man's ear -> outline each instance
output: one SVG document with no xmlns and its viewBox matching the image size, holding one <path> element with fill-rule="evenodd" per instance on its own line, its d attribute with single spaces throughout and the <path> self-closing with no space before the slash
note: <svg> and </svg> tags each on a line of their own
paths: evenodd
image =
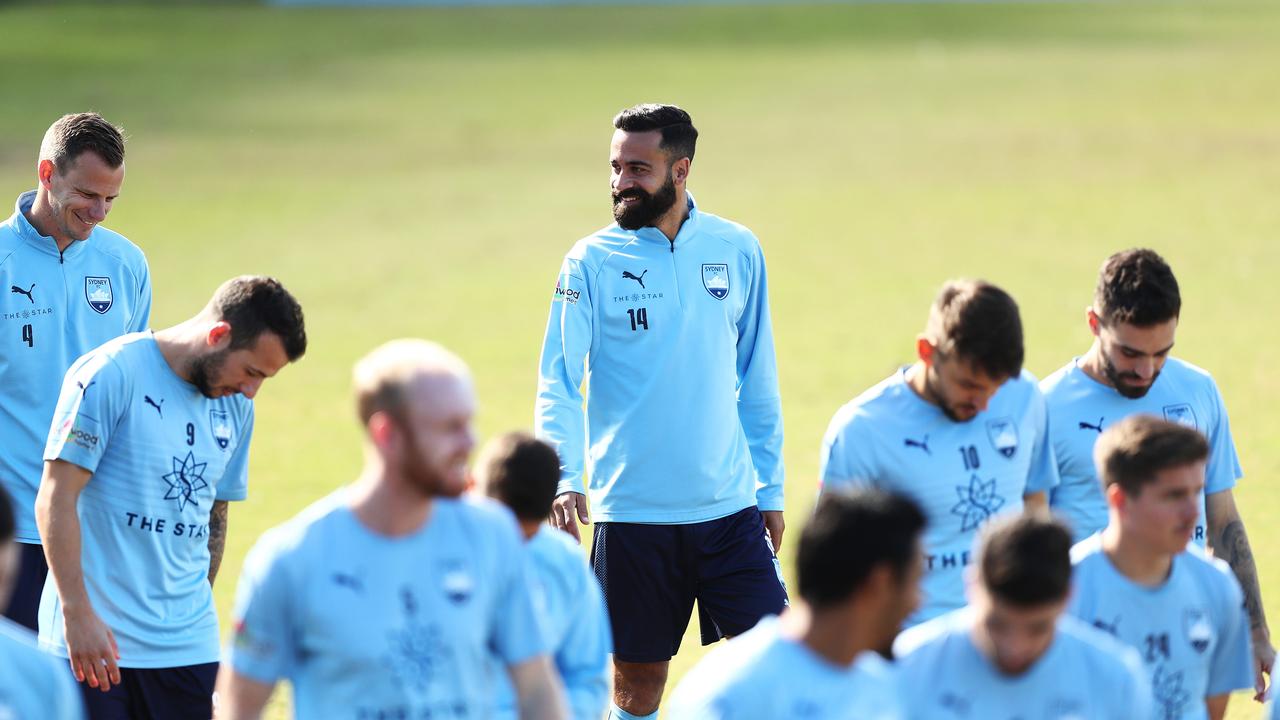
<svg viewBox="0 0 1280 720">
<path fill-rule="evenodd" d="M 230 343 L 231 339 L 231 325 L 225 321 L 219 321 L 209 328 L 206 338 L 206 345 L 216 349 L 220 349 Z"/>
<path fill-rule="evenodd" d="M 678 160 L 673 163 L 671 169 L 671 176 L 674 184 L 679 187 L 683 187 L 687 181 L 691 165 L 691 160 L 686 157 Z"/>
<path fill-rule="evenodd" d="M 917 337 L 916 346 L 918 359 L 927 366 L 932 366 L 936 349 L 936 345 L 926 335 L 922 334 Z"/>
<path fill-rule="evenodd" d="M 1089 307 L 1086 312 L 1087 322 L 1091 332 L 1094 337 L 1099 337 L 1102 324 L 1101 318 L 1097 314 L 1093 308 Z"/>
</svg>

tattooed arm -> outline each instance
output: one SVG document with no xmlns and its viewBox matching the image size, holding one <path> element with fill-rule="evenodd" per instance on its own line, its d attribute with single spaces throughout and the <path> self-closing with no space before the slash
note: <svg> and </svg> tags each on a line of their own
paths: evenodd
<svg viewBox="0 0 1280 720">
<path fill-rule="evenodd" d="M 1208 545 L 1214 556 L 1228 563 L 1240 584 L 1249 616 L 1254 651 L 1257 699 L 1261 701 L 1265 690 L 1264 673 L 1270 677 L 1276 654 L 1271 642 L 1269 630 L 1261 598 L 1260 587 L 1256 566 L 1244 525 L 1230 489 L 1206 495 L 1207 535 Z"/>
<path fill-rule="evenodd" d="M 210 557 L 208 580 L 212 587 L 220 566 L 225 546 L 226 533 L 228 516 L 228 501 L 215 501 L 210 514 L 208 545 Z"/>
</svg>

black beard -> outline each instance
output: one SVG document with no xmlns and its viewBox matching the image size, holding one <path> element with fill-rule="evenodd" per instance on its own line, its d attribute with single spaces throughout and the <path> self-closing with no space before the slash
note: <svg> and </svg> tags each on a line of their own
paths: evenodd
<svg viewBox="0 0 1280 720">
<path fill-rule="evenodd" d="M 190 381 L 206 398 L 215 398 L 212 384 L 212 378 L 217 375 L 229 353 L 229 348 L 215 352 L 193 359 L 188 366 Z"/>
<path fill-rule="evenodd" d="M 614 219 L 620 227 L 629 230 L 634 230 L 653 225 L 655 221 L 670 210 L 676 202 L 676 188 L 670 172 L 666 181 L 657 192 L 651 195 L 640 188 L 634 188 L 621 192 L 612 193 Z M 627 206 L 622 203 L 622 198 L 639 198 L 639 202 Z"/>
<path fill-rule="evenodd" d="M 976 418 L 976 414 L 973 418 L 961 418 L 957 416 L 951 408 L 947 405 L 944 397 L 934 382 L 930 371 L 927 367 L 924 369 L 925 375 L 925 388 L 932 399 L 937 406 L 950 421 L 960 423 L 968 422 Z"/>
<path fill-rule="evenodd" d="M 1159 375 L 1159 371 L 1155 373 L 1150 384 L 1144 387 L 1137 387 L 1125 384 L 1126 376 L 1120 373 L 1105 353 L 1100 353 L 1104 373 L 1108 380 L 1118 393 L 1128 399 L 1139 399 L 1143 397 L 1150 391 Z"/>
</svg>

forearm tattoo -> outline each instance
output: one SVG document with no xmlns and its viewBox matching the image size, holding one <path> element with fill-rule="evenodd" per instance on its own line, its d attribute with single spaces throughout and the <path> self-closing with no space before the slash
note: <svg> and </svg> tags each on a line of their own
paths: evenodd
<svg viewBox="0 0 1280 720">
<path fill-rule="evenodd" d="M 210 514 L 208 546 L 210 555 L 208 578 L 210 585 L 214 583 L 222 558 L 225 544 L 228 514 L 228 501 L 215 501 Z"/>
<path fill-rule="evenodd" d="M 1214 544 L 1215 555 L 1227 561 L 1241 586 L 1252 629 L 1256 631 L 1264 627 L 1266 622 L 1260 595 L 1260 588 L 1254 559 L 1243 522 L 1238 519 L 1228 523 L 1220 535 L 1220 543 Z"/>
</svg>

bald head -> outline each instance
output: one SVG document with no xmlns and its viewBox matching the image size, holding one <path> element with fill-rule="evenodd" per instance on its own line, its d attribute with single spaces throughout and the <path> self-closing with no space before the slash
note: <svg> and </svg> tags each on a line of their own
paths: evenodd
<svg viewBox="0 0 1280 720">
<path fill-rule="evenodd" d="M 470 391 L 471 382 L 469 369 L 461 358 L 437 343 L 419 339 L 398 339 L 386 343 L 376 348 L 357 362 L 353 373 L 358 417 L 366 427 L 374 413 L 383 412 L 397 418 L 403 418 L 413 395 L 412 388 L 442 380 L 453 381 Z"/>
</svg>

